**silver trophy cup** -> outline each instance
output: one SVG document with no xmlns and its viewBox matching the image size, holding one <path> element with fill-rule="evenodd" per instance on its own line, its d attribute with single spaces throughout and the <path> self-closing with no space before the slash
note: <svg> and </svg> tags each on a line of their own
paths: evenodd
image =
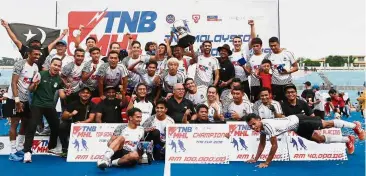
<svg viewBox="0 0 366 176">
<path fill-rule="evenodd" d="M 189 29 L 186 21 L 184 20 L 177 20 L 173 25 L 173 30 L 178 36 L 178 46 L 180 46 L 184 48 L 188 47 L 189 45 L 194 44 L 195 41 L 195 37 L 189 34 Z"/>
<path fill-rule="evenodd" d="M 152 160 L 150 156 L 149 158 L 148 153 L 151 157 L 153 151 L 153 141 L 149 142 L 151 141 L 143 141 L 139 143 L 138 147 L 142 152 L 141 160 L 141 164 L 151 164 L 151 160 Z"/>
</svg>

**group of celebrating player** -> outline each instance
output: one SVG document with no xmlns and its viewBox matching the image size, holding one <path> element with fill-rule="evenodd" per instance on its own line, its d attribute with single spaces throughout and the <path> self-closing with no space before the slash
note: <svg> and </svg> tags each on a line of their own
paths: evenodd
<svg viewBox="0 0 366 176">
<path fill-rule="evenodd" d="M 80 28 L 73 57 L 66 55 L 67 43 L 61 39 L 67 34 L 67 29 L 46 48 L 41 48 L 41 42 L 33 39 L 27 47 L 17 39 L 5 20 L 0 21 L 24 58 L 15 64 L 4 115 L 11 118 L 10 140 L 12 145 L 9 160 L 31 162 L 31 149 L 37 125 L 44 115 L 50 125 L 51 133 L 48 148 L 51 153 L 60 153 L 55 149 L 58 136 L 61 142 L 63 156 L 67 153 L 69 135 L 71 123 L 123 123 L 115 129 L 103 158 L 98 161 L 98 167 L 104 169 L 111 166 L 134 165 L 142 158 L 138 148 L 139 141 L 153 141 L 154 147 L 151 158 L 164 160 L 166 125 L 176 123 L 224 123 L 228 121 L 246 121 L 252 129 L 261 133 L 257 156 L 247 162 L 256 162 L 264 148 L 267 134 L 272 146 L 267 161 L 258 166 L 267 168 L 277 150 L 277 136 L 288 131 L 293 131 L 305 138 L 319 143 L 346 142 L 349 153 L 353 153 L 355 140 L 353 136 L 339 137 L 320 135 L 313 131 L 333 127 L 340 128 L 344 127 L 354 129 L 360 140 L 364 140 L 364 133 L 359 122 L 352 123 L 340 120 L 326 121 L 318 117 L 312 117 L 299 114 L 292 114 L 286 117 L 282 110 L 281 105 L 286 99 L 287 90 L 297 90 L 292 83 L 291 73 L 298 71 L 298 65 L 292 52 L 282 48 L 277 37 L 269 38 L 269 45 L 272 51 L 269 55 L 262 52 L 262 40 L 255 35 L 254 21 L 249 20 L 251 39 L 248 45 L 243 46 L 242 36 L 232 37 L 233 51 L 228 44 L 218 47 L 219 57 L 211 56 L 212 41 L 204 41 L 200 46 L 200 50 L 195 52 L 192 44 L 186 48 L 179 45 L 171 46 L 174 34 L 159 45 L 149 41 L 145 46 L 145 54 L 143 54 L 140 43 L 130 37 L 128 48 L 122 51 L 118 42 L 111 43 L 107 57 L 101 57 L 97 39 L 92 37 L 85 39 L 86 48 L 81 45 L 79 36 L 84 27 Z M 61 124 L 55 108 L 59 98 L 62 106 Z M 17 129 L 20 119 L 22 123 L 18 137 L 18 147 L 16 143 Z M 128 120 L 121 119 L 121 113 L 127 113 Z M 56 54 L 50 51 L 55 48 Z"/>
</svg>

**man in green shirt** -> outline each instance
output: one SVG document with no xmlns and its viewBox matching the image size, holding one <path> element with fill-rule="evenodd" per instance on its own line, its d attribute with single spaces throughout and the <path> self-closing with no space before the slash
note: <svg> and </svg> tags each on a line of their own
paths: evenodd
<svg viewBox="0 0 366 176">
<path fill-rule="evenodd" d="M 56 91 L 59 91 L 59 98 L 64 99 L 66 95 L 63 89 L 64 85 L 59 74 L 61 68 L 62 62 L 60 58 L 54 58 L 51 62 L 50 69 L 46 71 L 42 71 L 38 73 L 34 76 L 32 84 L 29 86 L 29 90 L 33 93 L 33 97 L 31 105 L 31 110 L 32 114 L 28 125 L 26 129 L 25 137 L 24 150 L 24 163 L 32 162 L 31 157 L 31 150 L 36 129 L 38 123 L 44 115 L 49 123 L 51 130 L 50 141 L 49 139 L 48 149 L 51 150 L 55 148 L 57 144 L 57 140 L 59 127 L 59 121 L 55 107 L 56 105 L 55 95 Z"/>
</svg>

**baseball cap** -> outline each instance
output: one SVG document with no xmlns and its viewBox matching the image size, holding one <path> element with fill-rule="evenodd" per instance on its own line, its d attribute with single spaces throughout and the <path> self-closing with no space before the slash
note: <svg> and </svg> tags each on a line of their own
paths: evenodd
<svg viewBox="0 0 366 176">
<path fill-rule="evenodd" d="M 56 44 L 57 45 L 61 44 L 62 45 L 67 46 L 67 42 L 63 40 L 59 40 Z"/>
<path fill-rule="evenodd" d="M 302 83 L 308 86 L 311 86 L 311 83 L 309 81 L 305 81 L 307 82 Z"/>
<path fill-rule="evenodd" d="M 91 87 L 86 86 L 84 86 L 78 91 L 81 92 L 85 90 L 89 90 L 87 91 L 92 92 L 90 88 Z"/>
<path fill-rule="evenodd" d="M 319 85 L 316 84 L 311 87 L 314 89 L 319 89 L 320 88 Z"/>
<path fill-rule="evenodd" d="M 113 86 L 106 86 L 104 89 L 104 91 L 107 91 L 111 89 L 115 90 L 117 89 Z"/>
<path fill-rule="evenodd" d="M 296 86 L 293 84 L 288 84 L 284 86 L 284 91 L 285 91 L 290 88 L 296 89 L 294 90 L 297 91 Z"/>
</svg>

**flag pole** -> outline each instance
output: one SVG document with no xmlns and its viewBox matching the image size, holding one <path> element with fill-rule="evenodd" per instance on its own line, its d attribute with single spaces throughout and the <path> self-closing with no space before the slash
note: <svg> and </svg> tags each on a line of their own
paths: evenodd
<svg viewBox="0 0 366 176">
<path fill-rule="evenodd" d="M 58 19 L 58 14 L 57 16 L 58 12 L 58 1 L 56 1 L 56 11 L 55 16 L 56 14 L 55 19 L 55 27 L 57 27 Z"/>
</svg>

